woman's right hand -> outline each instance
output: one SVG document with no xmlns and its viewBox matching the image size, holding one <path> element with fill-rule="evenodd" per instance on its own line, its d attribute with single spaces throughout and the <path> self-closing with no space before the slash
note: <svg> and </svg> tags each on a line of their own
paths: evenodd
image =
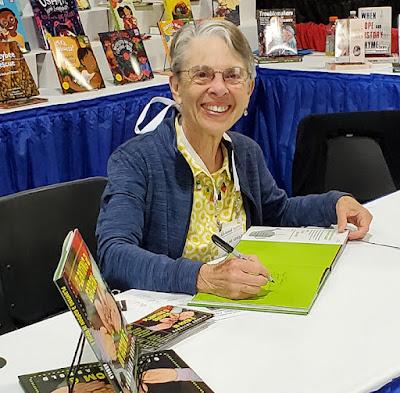
<svg viewBox="0 0 400 393">
<path fill-rule="evenodd" d="M 254 296 L 258 294 L 262 286 L 266 284 L 270 279 L 270 275 L 267 269 L 262 265 L 257 256 L 246 256 L 247 259 L 243 259 L 234 257 L 225 260 L 217 264 L 205 264 L 200 268 L 197 280 L 197 288 L 198 292 L 208 293 L 232 299 L 245 299 Z"/>
</svg>

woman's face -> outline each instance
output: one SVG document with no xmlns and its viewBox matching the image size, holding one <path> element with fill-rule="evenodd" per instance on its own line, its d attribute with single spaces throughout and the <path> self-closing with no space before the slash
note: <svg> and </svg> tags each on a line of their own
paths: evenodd
<svg viewBox="0 0 400 393">
<path fill-rule="evenodd" d="M 223 133 L 228 130 L 242 115 L 247 106 L 255 83 L 248 78 L 244 83 L 237 85 L 230 85 L 224 82 L 221 73 L 216 73 L 214 79 L 208 84 L 197 84 L 191 81 L 187 73 L 183 72 L 170 78 L 170 85 L 175 101 L 181 105 L 182 120 L 185 132 L 222 137 Z M 184 70 L 201 65 L 210 67 L 217 71 L 221 71 L 231 67 L 240 67 L 247 69 L 243 62 L 226 44 L 220 37 L 198 37 L 191 40 L 187 50 L 187 57 L 183 65 Z"/>
</svg>

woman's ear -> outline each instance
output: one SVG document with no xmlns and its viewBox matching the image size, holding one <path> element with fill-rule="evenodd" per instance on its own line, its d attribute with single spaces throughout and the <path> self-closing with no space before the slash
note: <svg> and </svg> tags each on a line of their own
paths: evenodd
<svg viewBox="0 0 400 393">
<path fill-rule="evenodd" d="M 170 89 L 172 93 L 172 95 L 174 99 L 177 104 L 181 104 L 182 101 L 179 92 L 179 79 L 177 75 L 173 75 L 169 77 L 169 79 Z"/>
</svg>

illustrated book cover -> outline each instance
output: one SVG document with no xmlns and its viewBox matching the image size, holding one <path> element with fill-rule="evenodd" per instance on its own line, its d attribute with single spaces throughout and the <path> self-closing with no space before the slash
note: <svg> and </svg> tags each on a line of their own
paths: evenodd
<svg viewBox="0 0 400 393">
<path fill-rule="evenodd" d="M 391 56 L 391 42 L 392 20 L 392 7 L 388 6 L 381 7 L 362 7 L 358 9 L 358 17 L 364 21 L 365 31 L 365 56 L 375 56 L 380 55 L 387 56 Z"/>
<path fill-rule="evenodd" d="M 278 56 L 288 56 L 297 55 L 296 30 L 296 24 L 295 9 L 257 9 L 257 24 L 259 56 L 277 57 Z"/>
<path fill-rule="evenodd" d="M 59 368 L 60 369 L 48 370 L 19 376 L 19 382 L 23 388 L 25 393 L 67 393 L 67 384 L 66 380 L 69 371 L 69 367 Z M 98 363 L 88 363 L 86 364 L 81 364 L 70 376 L 70 381 L 75 380 L 74 391 L 84 393 L 84 392 L 93 393 L 97 392 L 108 393 L 115 393 L 107 378 L 105 373 Z"/>
<path fill-rule="evenodd" d="M 113 19 L 115 30 L 121 30 L 138 29 L 138 25 L 137 18 L 135 14 L 135 8 L 133 0 L 109 0 L 110 9 Z"/>
<path fill-rule="evenodd" d="M 0 102 L 3 103 L 9 102 L 11 104 L 12 102 L 25 103 L 27 98 L 39 95 L 39 92 L 30 71 L 17 42 L 16 41 L 2 42 L 0 40 Z"/>
<path fill-rule="evenodd" d="M 159 28 L 167 61 L 170 65 L 170 43 L 172 38 L 176 32 L 182 28 L 185 24 L 190 23 L 195 23 L 190 19 L 177 19 L 171 20 L 161 20 L 157 23 Z"/>
<path fill-rule="evenodd" d="M 62 36 L 64 37 L 48 37 L 50 47 L 63 93 L 72 93 L 104 88 L 104 82 L 95 57 L 89 41 L 86 36 L 70 37 Z"/>
<path fill-rule="evenodd" d="M 48 39 L 50 37 L 64 36 L 69 37 L 75 37 L 79 35 L 85 35 L 78 11 L 76 0 L 54 0 L 50 1 L 44 0 L 30 0 L 33 9 L 35 25 L 38 32 L 38 36 L 40 40 L 40 44 L 43 49 L 50 49 Z"/>
<path fill-rule="evenodd" d="M 108 62 L 113 75 L 115 85 L 152 79 L 153 73 L 138 29 L 130 29 L 110 32 L 98 33 Z"/>
<path fill-rule="evenodd" d="M 238 26 L 240 23 L 240 15 L 239 10 L 240 4 L 240 0 L 212 0 L 213 14 L 214 17 L 220 17 L 233 23 Z"/>
<path fill-rule="evenodd" d="M 334 61 L 337 63 L 365 63 L 365 21 L 358 19 L 350 19 L 340 19 L 336 20 L 335 37 L 335 57 Z"/>
<path fill-rule="evenodd" d="M 188 19 L 193 19 L 193 15 L 192 13 L 190 0 L 164 0 L 164 13 L 162 19 L 165 20 Z"/>
<path fill-rule="evenodd" d="M 267 267 L 273 278 L 274 282 L 269 281 L 257 296 L 243 300 L 232 300 L 214 295 L 199 293 L 194 296 L 188 305 L 197 306 L 237 308 L 241 309 L 301 314 L 307 314 L 310 310 L 345 243 L 349 232 L 339 233 L 334 228 L 315 228 L 311 227 L 299 228 L 250 227 L 235 248 L 244 255 L 257 255 L 261 262 Z"/>
<path fill-rule="evenodd" d="M 116 392 L 131 393 L 143 392 L 156 393 L 160 387 L 166 392 L 175 393 L 203 392 L 212 393 L 212 391 L 201 379 L 174 351 L 159 351 L 155 353 L 145 352 L 141 348 L 139 340 L 129 332 L 126 321 L 115 299 L 103 278 L 96 263 L 86 245 L 79 231 L 76 229 L 68 234 L 64 242 L 60 260 L 54 275 L 54 281 L 66 303 L 69 307 L 104 371 L 110 384 Z"/>
<path fill-rule="evenodd" d="M 18 44 L 22 52 L 25 53 L 29 52 L 30 48 L 27 38 L 26 32 L 22 22 L 21 14 L 20 9 L 18 5 L 17 0 L 0 0 L 0 41 L 16 41 Z"/>
<path fill-rule="evenodd" d="M 132 323 L 128 324 L 128 329 L 135 337 L 141 341 L 141 346 L 153 350 L 161 347 L 170 342 L 179 336 L 182 337 L 182 334 L 192 332 L 194 328 L 202 327 L 206 321 L 213 317 L 213 313 L 204 312 L 196 310 L 192 310 L 170 305 L 160 307 L 160 308 Z"/>
</svg>

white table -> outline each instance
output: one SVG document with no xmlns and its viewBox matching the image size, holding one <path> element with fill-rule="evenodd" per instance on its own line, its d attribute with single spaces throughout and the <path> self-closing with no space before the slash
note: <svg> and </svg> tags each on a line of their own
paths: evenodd
<svg viewBox="0 0 400 393">
<path fill-rule="evenodd" d="M 254 312 L 244 312 L 230 318 L 220 320 L 193 336 L 177 344 L 173 348 L 209 385 L 217 393 L 278 392 L 331 393 L 369 392 L 378 388 L 400 375 L 400 284 L 400 250 L 357 242 L 349 242 L 308 316 L 302 316 Z M 6 358 L 8 363 L 0 372 L 0 393 L 22 393 L 16 376 L 21 374 L 69 365 L 80 332 L 70 312 L 62 315 L 5 335 L 0 336 L 0 355 Z M 373 202 L 369 206 L 374 215 L 370 241 L 383 242 L 400 246 L 400 238 L 396 227 L 400 219 L 400 191 Z M 128 308 L 132 310 L 132 300 L 136 297 L 129 293 L 121 295 L 128 299 Z"/>
</svg>

